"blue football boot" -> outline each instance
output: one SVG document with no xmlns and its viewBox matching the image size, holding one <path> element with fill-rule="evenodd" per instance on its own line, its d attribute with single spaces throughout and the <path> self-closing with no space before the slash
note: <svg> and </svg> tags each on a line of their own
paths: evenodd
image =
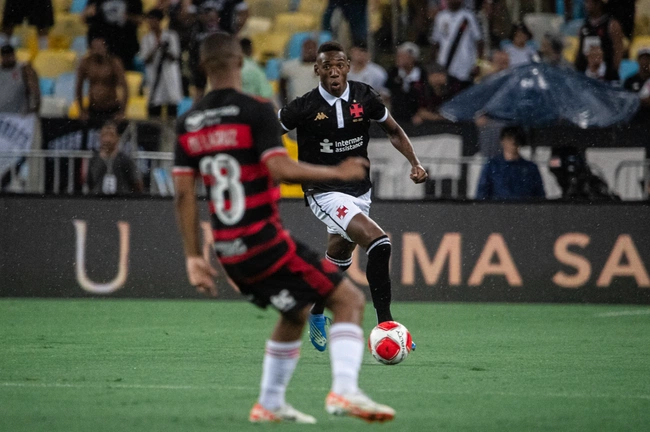
<svg viewBox="0 0 650 432">
<path fill-rule="evenodd" d="M 323 314 L 309 314 L 309 332 L 310 340 L 312 344 L 318 351 L 322 352 L 326 350 L 327 342 L 327 338 L 326 327 L 331 325 L 331 319 Z"/>
</svg>

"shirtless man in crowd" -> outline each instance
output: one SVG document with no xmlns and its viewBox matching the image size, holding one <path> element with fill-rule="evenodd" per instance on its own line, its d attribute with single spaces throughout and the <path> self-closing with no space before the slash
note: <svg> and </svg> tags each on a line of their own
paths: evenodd
<svg viewBox="0 0 650 432">
<path fill-rule="evenodd" d="M 128 98 L 128 87 L 126 81 L 124 69 L 120 60 L 109 53 L 105 41 L 100 37 L 95 37 L 90 41 L 89 54 L 82 59 L 77 72 L 76 91 L 76 99 L 80 108 L 80 118 L 85 121 L 101 123 L 111 119 L 119 121 L 123 119 Z M 83 87 L 86 79 L 89 83 L 89 103 L 87 107 L 83 105 Z"/>
</svg>

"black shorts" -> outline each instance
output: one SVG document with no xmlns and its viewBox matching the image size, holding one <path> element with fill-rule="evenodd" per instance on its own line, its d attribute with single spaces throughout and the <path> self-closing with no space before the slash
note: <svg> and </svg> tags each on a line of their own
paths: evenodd
<svg viewBox="0 0 650 432">
<path fill-rule="evenodd" d="M 292 253 L 284 265 L 271 275 L 257 282 L 251 283 L 239 283 L 235 281 L 240 289 L 242 294 L 248 297 L 251 302 L 259 307 L 264 308 L 271 305 L 284 314 L 303 309 L 307 305 L 312 304 L 325 298 L 337 287 L 344 277 L 342 272 L 333 264 L 312 251 L 303 244 L 296 242 L 296 251 Z"/>
<path fill-rule="evenodd" d="M 39 29 L 51 28 L 54 24 L 54 20 L 53 9 L 51 0 L 6 0 L 3 16 L 3 25 L 9 25 L 16 26 L 21 24 L 26 17 L 29 24 L 35 26 Z"/>
</svg>

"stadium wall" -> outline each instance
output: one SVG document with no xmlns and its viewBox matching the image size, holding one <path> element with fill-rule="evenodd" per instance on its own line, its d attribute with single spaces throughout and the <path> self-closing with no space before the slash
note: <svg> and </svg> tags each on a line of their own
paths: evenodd
<svg viewBox="0 0 650 432">
<path fill-rule="evenodd" d="M 650 223 L 650 204 L 584 204 L 550 203 L 522 204 L 506 203 L 378 202 L 373 205 L 373 216 L 391 236 L 393 245 L 392 273 L 395 300 L 432 301 L 568 302 L 650 304 Z M 199 298 L 186 281 L 180 236 L 177 232 L 172 201 L 165 199 L 48 198 L 0 195 L 0 297 L 92 297 L 151 298 Z M 324 252 L 326 231 L 301 201 L 282 201 L 281 210 L 285 224 L 297 238 Z M 358 253 L 348 275 L 359 284 L 364 285 L 365 253 Z M 239 295 L 220 282 L 222 299 L 238 299 Z"/>
</svg>

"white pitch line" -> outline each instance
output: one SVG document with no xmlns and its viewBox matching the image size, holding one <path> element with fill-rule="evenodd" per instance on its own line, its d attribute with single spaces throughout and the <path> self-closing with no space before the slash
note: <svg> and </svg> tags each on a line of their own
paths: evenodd
<svg viewBox="0 0 650 432">
<path fill-rule="evenodd" d="M 220 385 L 199 386 L 189 385 L 147 384 L 105 383 L 63 383 L 29 382 L 0 382 L 0 387 L 25 388 L 63 388 L 82 389 L 86 388 L 107 389 L 134 389 L 139 390 L 143 389 L 160 390 L 223 390 L 257 392 L 259 387 Z M 533 397 L 579 399 L 596 399 L 611 398 L 645 400 L 650 401 L 650 395 L 638 394 L 621 395 L 593 393 L 533 393 L 499 392 L 449 391 L 430 389 L 423 389 L 414 392 L 419 393 L 439 395 L 497 396 L 510 397 Z M 414 393 L 413 389 L 383 389 L 377 393 Z M 312 389 L 326 393 L 330 389 L 324 387 Z"/>
<path fill-rule="evenodd" d="M 630 310 L 616 311 L 596 314 L 595 317 L 605 318 L 608 317 L 631 316 L 646 315 L 650 315 L 650 309 L 637 309 L 635 310 Z"/>
</svg>

